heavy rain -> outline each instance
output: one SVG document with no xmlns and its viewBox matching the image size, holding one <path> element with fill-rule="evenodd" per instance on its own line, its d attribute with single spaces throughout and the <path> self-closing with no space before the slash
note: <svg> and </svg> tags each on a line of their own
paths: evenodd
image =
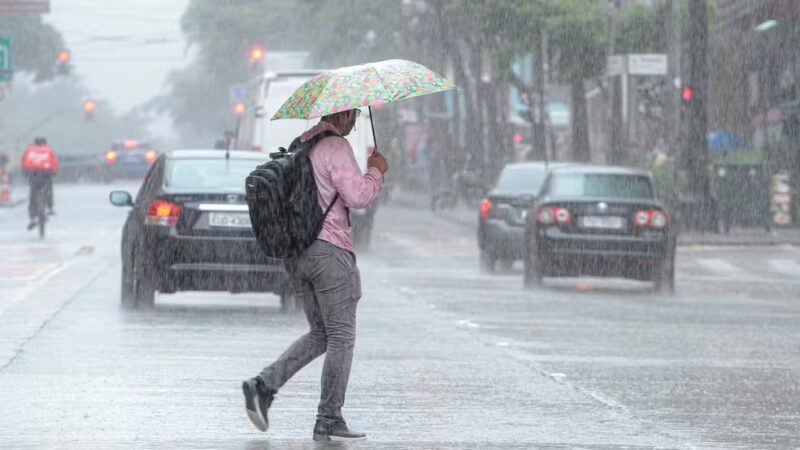
<svg viewBox="0 0 800 450">
<path fill-rule="evenodd" d="M 800 449 L 800 1 L 781 0 L 0 0 L 0 448 L 131 448 L 298 449 L 330 444 L 339 448 L 709 448 Z"/>
</svg>

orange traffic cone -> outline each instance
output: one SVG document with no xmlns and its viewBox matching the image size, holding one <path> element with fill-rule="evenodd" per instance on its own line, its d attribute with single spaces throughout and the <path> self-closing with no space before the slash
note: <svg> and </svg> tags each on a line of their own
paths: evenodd
<svg viewBox="0 0 800 450">
<path fill-rule="evenodd" d="M 1 205 L 11 202 L 11 195 L 9 183 L 9 179 L 7 175 L 3 174 L 4 175 L 0 175 L 0 205 Z"/>
</svg>

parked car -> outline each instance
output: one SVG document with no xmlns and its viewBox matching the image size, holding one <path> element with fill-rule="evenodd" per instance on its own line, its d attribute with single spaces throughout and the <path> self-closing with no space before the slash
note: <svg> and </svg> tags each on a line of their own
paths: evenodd
<svg viewBox="0 0 800 450">
<path fill-rule="evenodd" d="M 111 204 L 132 207 L 124 226 L 122 236 L 122 269 L 121 300 L 125 306 L 153 306 L 156 291 L 163 293 L 193 290 L 219 290 L 233 292 L 271 292 L 279 294 L 282 307 L 288 307 L 292 297 L 281 260 L 266 257 L 258 245 L 251 228 L 250 219 L 244 195 L 244 179 L 258 165 L 268 161 L 265 153 L 246 151 L 231 151 L 229 159 L 219 150 L 185 150 L 170 152 L 159 157 L 148 172 L 135 199 L 125 191 L 113 191 L 110 196 Z"/>
<path fill-rule="evenodd" d="M 98 181 L 103 181 L 106 177 L 106 168 L 103 159 L 96 151 L 92 152 L 84 152 L 66 153 L 59 154 L 59 170 L 56 176 L 56 181 L 63 182 Z"/>
<path fill-rule="evenodd" d="M 674 271 L 676 236 L 666 209 L 656 197 L 653 180 L 648 172 L 632 168 L 574 165 L 552 169 L 546 178 L 541 195 L 531 213 L 527 214 L 525 232 L 524 279 L 526 287 L 540 285 L 543 277 L 584 276 L 622 277 L 654 282 L 656 290 L 671 293 L 674 289 Z"/>
<path fill-rule="evenodd" d="M 507 164 L 501 172 L 495 185 L 489 192 L 487 198 L 480 202 L 479 211 L 478 242 L 480 250 L 480 265 L 484 271 L 493 271 L 498 261 L 508 270 L 514 262 L 523 259 L 525 220 L 526 211 L 533 207 L 547 174 L 549 168 L 565 166 L 565 163 L 524 162 Z"/>
<path fill-rule="evenodd" d="M 128 139 L 112 143 L 111 148 L 104 153 L 105 168 L 104 173 L 104 178 L 108 181 L 120 178 L 141 178 L 147 173 L 158 157 L 159 153 L 149 143 L 133 139 Z"/>
</svg>

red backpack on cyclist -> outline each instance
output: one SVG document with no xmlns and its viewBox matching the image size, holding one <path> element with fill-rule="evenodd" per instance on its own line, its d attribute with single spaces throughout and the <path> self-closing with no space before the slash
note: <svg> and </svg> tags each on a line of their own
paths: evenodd
<svg viewBox="0 0 800 450">
<path fill-rule="evenodd" d="M 32 143 L 24 151 L 22 159 L 22 167 L 25 172 L 36 172 L 57 173 L 59 165 L 57 157 L 52 148 L 46 144 L 37 145 Z"/>
</svg>

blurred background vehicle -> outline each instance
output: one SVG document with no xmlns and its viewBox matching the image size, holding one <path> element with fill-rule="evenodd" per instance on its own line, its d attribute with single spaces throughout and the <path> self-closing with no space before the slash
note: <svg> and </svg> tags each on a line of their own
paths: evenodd
<svg viewBox="0 0 800 450">
<path fill-rule="evenodd" d="M 479 205 L 478 236 L 478 245 L 480 249 L 480 266 L 485 271 L 494 271 L 498 260 L 506 271 L 512 266 L 514 262 L 523 258 L 524 234 L 527 211 L 533 208 L 549 169 L 563 166 L 567 163 L 523 162 L 507 164 L 503 169 L 496 183 Z"/>
<path fill-rule="evenodd" d="M 151 168 L 134 200 L 128 192 L 112 191 L 110 198 L 112 205 L 132 207 L 123 228 L 121 300 L 125 306 L 153 306 L 156 291 L 166 294 L 189 290 L 229 291 L 233 293 L 250 292 L 271 292 L 280 295 L 281 307 L 288 308 L 292 299 L 281 260 L 266 257 L 254 238 L 244 194 L 244 179 L 256 166 L 265 162 L 269 156 L 259 152 L 231 151 L 229 160 L 224 152 L 213 150 L 181 150 L 162 155 Z"/>
<path fill-rule="evenodd" d="M 526 217 L 524 272 L 525 286 L 540 286 L 543 277 L 585 276 L 622 277 L 654 282 L 655 290 L 666 292 L 674 291 L 674 271 L 676 236 L 666 209 L 656 197 L 652 178 L 647 171 L 621 167 L 576 165 L 552 169 L 546 180 L 541 195 L 533 212 Z"/>
<path fill-rule="evenodd" d="M 104 155 L 105 167 L 103 172 L 103 176 L 106 181 L 122 178 L 139 178 L 147 174 L 151 167 L 155 162 L 158 157 L 159 153 L 147 142 L 134 139 L 127 139 L 114 142 Z"/>
<path fill-rule="evenodd" d="M 103 155 L 89 151 L 72 151 L 59 154 L 59 170 L 54 181 L 61 182 L 103 181 L 107 179 L 105 163 Z"/>
</svg>

